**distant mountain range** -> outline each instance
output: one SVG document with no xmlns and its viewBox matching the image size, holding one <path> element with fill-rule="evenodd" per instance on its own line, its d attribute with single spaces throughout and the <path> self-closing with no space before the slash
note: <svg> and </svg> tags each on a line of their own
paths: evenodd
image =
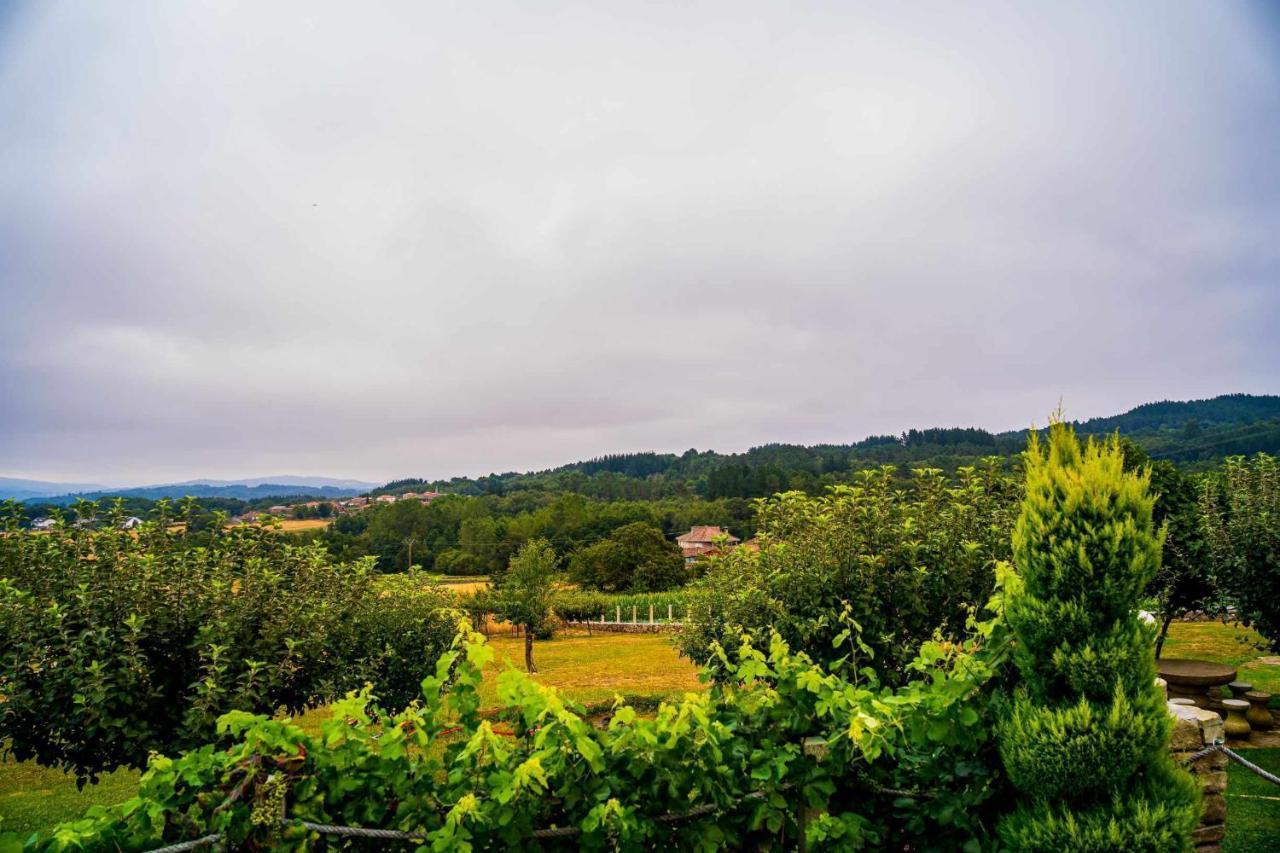
<svg viewBox="0 0 1280 853">
<path fill-rule="evenodd" d="M 151 499 L 193 497 L 230 498 L 248 501 L 271 497 L 345 498 L 368 492 L 400 493 L 411 490 L 433 489 L 458 494 L 501 494 L 512 488 L 553 488 L 608 498 L 628 497 L 640 499 L 697 488 L 714 496 L 768 494 L 773 488 L 734 485 L 735 480 L 770 480 L 771 471 L 809 470 L 815 475 L 871 464 L 957 464 L 986 455 L 1013 455 L 1025 447 L 1026 429 L 999 433 L 972 427 L 910 429 L 898 435 L 871 436 L 850 444 L 797 445 L 767 444 L 743 452 L 629 453 L 590 459 L 536 472 L 492 474 L 486 477 L 443 480 L 405 479 L 382 485 L 358 480 L 284 475 L 233 480 L 204 479 L 139 487 L 117 488 L 95 484 L 61 483 L 0 477 L 0 498 L 68 504 L 80 497 L 94 500 L 116 496 Z M 1079 432 L 1096 435 L 1118 431 L 1142 445 L 1152 457 L 1198 467 L 1214 464 L 1225 456 L 1261 452 L 1280 453 L 1280 395 L 1230 394 L 1204 400 L 1151 402 L 1121 414 L 1073 422 Z M 654 477 L 665 479 L 668 485 L 653 484 Z"/>
<path fill-rule="evenodd" d="M 284 475 L 236 480 L 201 479 L 181 482 L 133 487 L 111 487 L 98 484 L 66 483 L 0 477 L 0 498 L 55 503 L 69 503 L 78 498 L 93 500 L 114 496 L 143 498 L 153 500 L 164 498 L 178 499 L 186 496 L 231 498 L 246 500 L 278 496 L 306 496 L 320 498 L 337 498 L 350 497 L 370 490 L 378 484 L 350 479 Z"/>
</svg>

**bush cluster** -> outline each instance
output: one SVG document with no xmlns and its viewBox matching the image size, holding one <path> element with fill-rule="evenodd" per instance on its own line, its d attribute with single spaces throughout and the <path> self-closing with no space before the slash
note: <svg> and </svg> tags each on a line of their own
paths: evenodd
<svg viewBox="0 0 1280 853">
<path fill-rule="evenodd" d="M 454 619 L 447 596 L 409 578 L 394 586 L 376 586 L 369 562 L 334 565 L 319 545 L 297 545 L 269 530 L 256 527 L 215 528 L 191 537 L 162 510 L 159 517 L 136 531 L 122 531 L 115 513 L 96 519 L 96 506 L 85 505 L 76 523 L 65 523 L 47 533 L 19 532 L 16 512 L 10 506 L 0 544 L 0 740 L 14 757 L 74 771 L 82 781 L 119 765 L 142 767 L 150 750 L 177 751 L 212 739 L 217 718 L 233 708 L 271 714 L 280 708 L 297 711 L 370 682 L 381 699 L 400 706 L 417 694 L 419 682 L 452 638 Z"/>
<path fill-rule="evenodd" d="M 991 779 L 970 769 L 955 772 L 986 738 L 983 689 L 1000 659 L 974 650 L 931 646 L 918 661 L 918 678 L 895 694 L 831 674 L 774 636 L 766 653 L 740 638 L 731 656 L 719 648 L 713 660 L 714 684 L 710 692 L 661 706 L 650 719 L 623 704 L 613 708 L 607 726 L 594 726 L 582 709 L 515 669 L 498 678 L 501 717 L 497 724 L 479 715 L 481 675 L 494 656 L 482 638 L 464 627 L 455 649 L 446 653 L 423 685 L 422 701 L 393 716 L 374 708 L 363 693 L 337 703 L 318 737 L 284 721 L 234 711 L 219 726 L 235 740 L 228 750 L 207 746 L 175 759 L 153 757 L 136 798 L 26 842 L 30 850 L 82 848 L 139 851 L 217 831 L 228 849 L 304 850 L 324 843 L 299 821 L 402 830 L 421 836 L 424 850 L 491 850 L 787 849 L 795 846 L 800 810 L 810 810 L 807 837 L 811 849 L 858 849 L 891 844 L 904 837 L 931 837 L 942 847 L 957 847 L 980 832 L 977 820 L 992 791 Z M 889 789 L 912 782 L 950 782 L 948 788 L 906 803 Z M 715 807 L 682 821 L 677 832 L 661 816 L 705 805 Z M 536 839 L 534 831 L 556 826 L 571 831 L 565 837 Z M 826 750 L 814 755 L 803 748 L 809 737 L 823 738 Z"/>
<path fill-rule="evenodd" d="M 873 667 L 888 683 L 898 681 L 924 641 L 938 632 L 956 638 L 963 633 L 967 617 L 991 595 L 995 564 L 1009 556 L 1009 536 L 1021 487 L 994 459 L 979 467 L 962 468 L 953 479 L 936 470 L 920 470 L 904 485 L 889 467 L 863 473 L 855 486 L 836 486 L 822 498 L 789 492 L 759 504 L 760 553 L 739 548 L 712 562 L 707 576 L 689 587 L 690 620 L 681 637 L 682 651 L 695 660 L 707 660 L 711 642 L 744 627 L 759 642 L 775 627 L 791 645 L 826 663 L 845 656 L 848 650 L 831 642 L 844 629 L 840 618 L 848 606 L 870 650 L 858 662 Z"/>
<path fill-rule="evenodd" d="M 634 610 L 637 619 L 642 622 L 648 620 L 650 607 L 653 607 L 655 621 L 666 621 L 669 606 L 676 621 L 682 620 L 686 612 L 688 597 L 684 591 L 621 594 L 611 595 L 594 591 L 573 589 L 569 590 L 559 590 L 553 595 L 552 606 L 557 617 L 566 622 L 597 621 L 603 615 L 606 622 L 616 619 L 620 608 L 622 621 L 630 621 Z"/>
</svg>

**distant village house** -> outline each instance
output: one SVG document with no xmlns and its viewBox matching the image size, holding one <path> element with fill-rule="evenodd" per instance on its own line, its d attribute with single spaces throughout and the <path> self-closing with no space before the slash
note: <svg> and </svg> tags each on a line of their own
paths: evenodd
<svg viewBox="0 0 1280 853">
<path fill-rule="evenodd" d="M 737 545 L 741 540 L 718 526 L 701 525 L 692 527 L 689 532 L 678 537 L 676 541 L 688 565 L 701 558 L 714 555 Z"/>
</svg>

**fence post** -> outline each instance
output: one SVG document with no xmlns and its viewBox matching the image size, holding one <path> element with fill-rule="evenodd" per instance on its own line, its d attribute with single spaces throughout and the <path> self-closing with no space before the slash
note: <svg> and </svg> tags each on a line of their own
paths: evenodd
<svg viewBox="0 0 1280 853">
<path fill-rule="evenodd" d="M 800 799 L 797 815 L 797 825 L 799 833 L 798 850 L 802 853 L 807 853 L 808 849 L 807 840 L 807 827 L 814 814 L 803 798 L 803 786 L 801 786 Z M 805 756 L 813 759 L 815 763 L 823 760 L 827 753 L 828 743 L 825 738 L 818 736 L 811 736 L 803 738 L 802 745 L 802 751 Z"/>
<path fill-rule="evenodd" d="M 674 622 L 673 615 L 673 605 L 669 603 L 668 608 L 668 622 Z"/>
<path fill-rule="evenodd" d="M 636 625 L 637 621 L 637 607 L 633 604 L 632 611 L 632 616 L 631 623 Z"/>
<path fill-rule="evenodd" d="M 621 620 L 621 608 L 619 604 L 616 607 L 615 619 L 615 623 L 620 624 Z"/>
<path fill-rule="evenodd" d="M 649 606 L 649 623 L 652 625 L 654 622 L 654 605 L 651 603 Z"/>
</svg>

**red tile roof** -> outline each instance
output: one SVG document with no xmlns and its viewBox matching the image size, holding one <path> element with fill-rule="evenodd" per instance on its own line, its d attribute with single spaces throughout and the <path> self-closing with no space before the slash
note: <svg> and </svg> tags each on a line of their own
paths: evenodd
<svg viewBox="0 0 1280 853">
<path fill-rule="evenodd" d="M 727 537 L 728 544 L 737 544 L 740 540 L 718 526 L 704 525 L 698 525 L 691 528 L 690 532 L 677 537 L 677 541 L 681 546 L 702 544 L 706 546 L 713 546 L 718 538 Z"/>
</svg>

